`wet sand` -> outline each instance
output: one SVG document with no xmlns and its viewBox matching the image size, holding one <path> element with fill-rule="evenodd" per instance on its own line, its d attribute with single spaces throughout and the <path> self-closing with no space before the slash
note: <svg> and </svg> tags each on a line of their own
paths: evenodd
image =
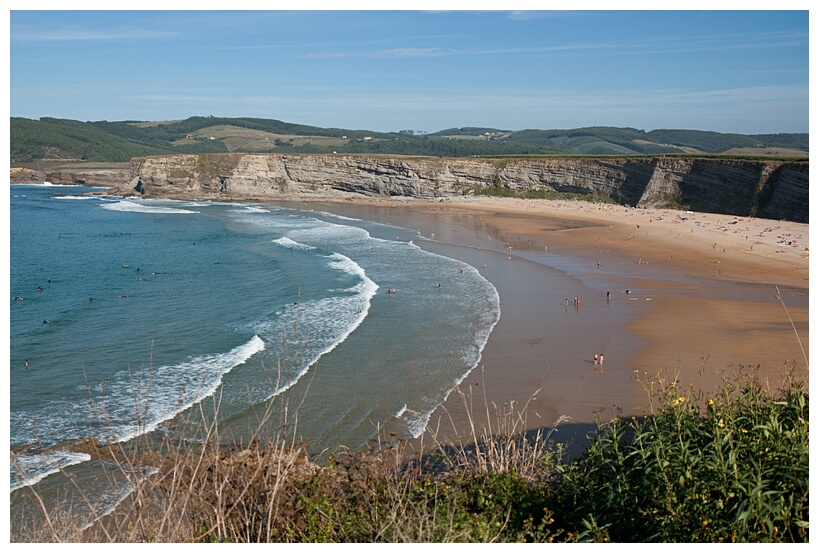
<svg viewBox="0 0 819 553">
<path fill-rule="evenodd" d="M 735 371 L 753 368 L 775 388 L 788 369 L 807 380 L 808 332 L 808 224 L 659 209 L 639 209 L 583 202 L 473 199 L 447 202 L 426 202 L 399 200 L 340 202 L 312 205 L 316 209 L 418 229 L 426 239 L 417 244 L 424 249 L 452 257 L 476 267 L 499 291 L 502 313 L 476 368 L 430 419 L 429 434 L 458 443 L 471 442 L 473 421 L 479 430 L 489 422 L 496 430 L 498 413 L 514 409 L 522 414 L 513 430 L 548 428 L 563 416 L 555 438 L 580 444 L 597 417 L 605 420 L 617 414 L 641 416 L 649 398 L 635 374 L 645 378 L 659 370 L 707 393 Z M 594 363 L 594 354 L 604 355 L 603 368 Z"/>
</svg>

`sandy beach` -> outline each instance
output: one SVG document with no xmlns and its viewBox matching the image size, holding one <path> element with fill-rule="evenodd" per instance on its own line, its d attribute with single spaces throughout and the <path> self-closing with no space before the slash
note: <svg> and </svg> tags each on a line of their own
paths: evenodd
<svg viewBox="0 0 819 553">
<path fill-rule="evenodd" d="M 422 248 L 464 261 L 479 269 L 499 290 L 502 316 L 492 333 L 478 366 L 430 419 L 429 431 L 456 442 L 471 442 L 469 410 L 479 428 L 501 411 L 520 410 L 525 429 L 549 428 L 562 416 L 555 438 L 568 443 L 580 444 L 596 418 L 606 419 L 617 414 L 644 415 L 649 396 L 635 375 L 645 378 L 659 371 L 707 393 L 736 371 L 756 370 L 775 389 L 788 369 L 807 380 L 808 322 L 809 228 L 807 224 L 662 209 L 641 209 L 583 202 L 475 198 L 448 202 L 425 202 L 401 200 L 337 202 L 312 206 L 317 209 L 418 229 L 425 238 Z M 595 353 L 604 357 L 603 366 L 594 363 Z"/>
</svg>

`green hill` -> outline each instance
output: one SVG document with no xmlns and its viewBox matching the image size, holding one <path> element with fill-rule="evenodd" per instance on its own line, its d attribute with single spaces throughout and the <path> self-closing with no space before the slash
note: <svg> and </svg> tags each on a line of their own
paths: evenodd
<svg viewBox="0 0 819 553">
<path fill-rule="evenodd" d="M 70 161 L 125 162 L 133 157 L 180 153 L 253 152 L 308 153 L 366 153 L 392 155 L 422 155 L 450 157 L 528 155 L 656 155 L 693 154 L 770 155 L 807 157 L 809 149 L 808 134 L 741 135 L 691 130 L 663 130 L 645 131 L 631 128 L 593 127 L 565 130 L 528 129 L 516 131 L 479 127 L 451 128 L 428 134 L 407 130 L 390 133 L 300 125 L 270 119 L 207 117 L 196 116 L 184 120 L 157 122 L 131 121 L 106 121 L 88 122 L 44 117 L 38 120 L 12 117 L 10 121 L 10 162 L 20 164 L 37 161 Z"/>
</svg>

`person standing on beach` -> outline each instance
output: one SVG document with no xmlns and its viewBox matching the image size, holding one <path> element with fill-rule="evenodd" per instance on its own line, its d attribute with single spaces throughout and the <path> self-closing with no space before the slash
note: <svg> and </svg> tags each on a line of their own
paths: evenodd
<svg viewBox="0 0 819 553">
<path fill-rule="evenodd" d="M 594 354 L 594 356 L 593 360 L 594 366 L 597 366 L 598 364 L 598 354 Z"/>
</svg>

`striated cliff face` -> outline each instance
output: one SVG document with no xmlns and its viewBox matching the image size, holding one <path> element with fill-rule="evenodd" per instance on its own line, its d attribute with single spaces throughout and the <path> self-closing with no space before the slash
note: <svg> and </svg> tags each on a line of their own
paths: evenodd
<svg viewBox="0 0 819 553">
<path fill-rule="evenodd" d="M 10 182 L 19 183 L 38 183 L 49 182 L 53 184 L 94 186 L 118 186 L 130 182 L 131 172 L 130 168 L 116 169 L 83 169 L 61 170 L 41 171 L 19 168 L 10 168 Z"/>
<path fill-rule="evenodd" d="M 534 158 L 530 159 L 470 159 L 391 157 L 356 155 L 234 154 L 223 154 L 162 156 L 133 159 L 129 183 L 119 187 L 113 192 L 158 197 L 240 199 L 267 199 L 346 192 L 375 196 L 403 196 L 430 199 L 468 195 L 486 187 L 503 187 L 518 192 L 542 190 L 594 195 L 632 206 L 686 206 L 697 211 L 808 222 L 809 162 L 757 161 L 675 158 L 629 159 Z"/>
</svg>

